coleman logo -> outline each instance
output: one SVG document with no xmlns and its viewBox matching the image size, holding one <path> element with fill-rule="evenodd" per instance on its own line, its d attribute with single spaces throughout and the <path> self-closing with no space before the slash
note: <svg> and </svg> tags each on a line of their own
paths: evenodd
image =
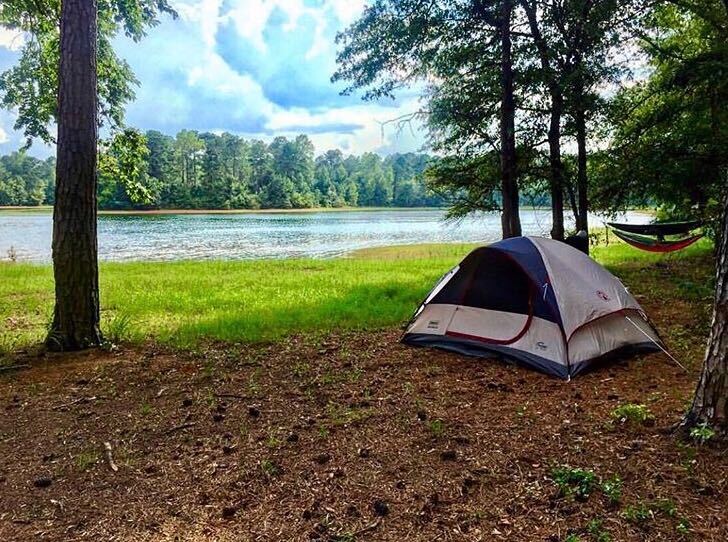
<svg viewBox="0 0 728 542">
<path fill-rule="evenodd" d="M 438 329 L 439 327 L 439 321 L 433 320 L 432 320 L 428 322 L 427 328 L 430 329 Z"/>
<path fill-rule="evenodd" d="M 608 294 L 600 290 L 599 289 L 596 293 L 599 298 L 606 302 L 610 300 L 610 298 Z"/>
</svg>

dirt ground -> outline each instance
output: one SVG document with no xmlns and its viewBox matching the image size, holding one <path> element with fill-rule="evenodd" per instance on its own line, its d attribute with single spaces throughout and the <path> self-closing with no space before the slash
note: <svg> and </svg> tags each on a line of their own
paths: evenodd
<svg viewBox="0 0 728 542">
<path fill-rule="evenodd" d="M 29 358 L 32 368 L 0 376 L 0 540 L 221 540 L 390 540 L 728 540 L 728 456 L 719 445 L 694 446 L 678 442 L 665 428 L 678 421 L 696 382 L 696 370 L 687 375 L 660 354 L 602 368 L 568 383 L 496 361 L 478 360 L 397 344 L 398 330 L 369 333 L 357 332 L 264 346 L 212 347 L 196 353 L 177 353 L 152 347 Z M 555 469 L 566 466 L 594 472 L 591 491 L 578 492 L 578 480 L 559 489 Z M 614 421 L 612 411 L 625 403 L 645 403 L 656 419 L 651 423 Z M 608 485 L 617 475 L 621 480 L 621 495 Z"/>
</svg>

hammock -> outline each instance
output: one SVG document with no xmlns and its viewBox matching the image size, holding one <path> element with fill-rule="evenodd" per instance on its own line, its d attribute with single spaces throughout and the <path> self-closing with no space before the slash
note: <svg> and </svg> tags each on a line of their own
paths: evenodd
<svg viewBox="0 0 728 542">
<path fill-rule="evenodd" d="M 686 234 L 702 225 L 702 221 L 697 220 L 692 221 L 676 222 L 656 222 L 649 224 L 628 224 L 609 222 L 607 224 L 616 230 L 620 230 L 624 232 L 662 237 L 669 235 L 675 235 Z"/>
<path fill-rule="evenodd" d="M 641 235 L 627 233 L 617 229 L 613 229 L 614 234 L 625 242 L 638 249 L 651 252 L 666 253 L 672 252 L 686 248 L 703 237 L 703 234 L 694 235 L 689 237 L 676 240 L 667 241 L 663 240 L 658 240 Z"/>
</svg>

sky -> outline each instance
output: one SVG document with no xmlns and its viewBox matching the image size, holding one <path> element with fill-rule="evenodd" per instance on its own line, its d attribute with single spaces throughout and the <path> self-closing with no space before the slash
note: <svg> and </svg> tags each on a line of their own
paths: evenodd
<svg viewBox="0 0 728 542">
<path fill-rule="evenodd" d="M 398 128 L 381 123 L 420 109 L 416 92 L 406 92 L 395 101 L 388 99 L 375 103 L 363 102 L 359 96 L 340 96 L 341 84 L 331 84 L 330 78 L 336 68 L 334 39 L 337 32 L 344 29 L 359 16 L 367 0 L 170 0 L 180 16 L 175 21 L 168 16 L 139 43 L 120 36 L 115 43 L 117 53 L 129 63 L 142 85 L 136 89 L 137 99 L 127 107 L 126 124 L 143 130 L 154 129 L 172 135 L 183 129 L 218 132 L 228 131 L 245 137 L 269 140 L 278 135 L 291 136 L 306 132 L 311 138 L 318 154 L 334 147 L 355 155 L 372 150 L 383 154 L 422 150 L 425 140 L 423 132 L 415 127 Z M 23 135 L 13 130 L 14 114 L 0 110 L 0 154 L 16 149 L 24 142 Z M 16 61 L 23 38 L 0 28 L 0 70 L 4 70 Z M 51 154 L 54 150 L 36 142 L 30 152 L 39 156 Z"/>
</svg>

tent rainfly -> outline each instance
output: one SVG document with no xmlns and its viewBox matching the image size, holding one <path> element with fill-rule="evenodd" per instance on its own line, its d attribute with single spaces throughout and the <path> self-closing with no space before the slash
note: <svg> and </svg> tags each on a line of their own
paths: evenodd
<svg viewBox="0 0 728 542">
<path fill-rule="evenodd" d="M 585 370 L 599 360 L 612 355 L 664 350 L 659 336 L 638 303 L 617 278 L 585 254 L 559 241 L 536 237 L 516 237 L 475 249 L 439 281 L 415 313 L 402 339 L 404 343 L 416 346 L 429 346 L 480 357 L 502 357 L 567 380 Z"/>
</svg>

